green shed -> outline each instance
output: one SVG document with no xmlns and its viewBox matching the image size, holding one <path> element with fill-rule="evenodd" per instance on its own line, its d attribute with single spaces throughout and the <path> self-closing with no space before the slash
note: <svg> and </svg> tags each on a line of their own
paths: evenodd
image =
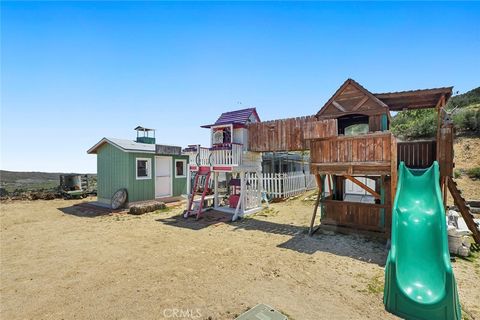
<svg viewBox="0 0 480 320">
<path fill-rule="evenodd" d="M 98 199 L 100 203 L 110 204 L 112 196 L 117 190 L 125 188 L 128 194 L 127 203 L 149 200 L 161 200 L 166 198 L 177 197 L 187 193 L 188 156 L 181 154 L 181 147 L 155 144 L 155 138 L 137 137 L 136 141 L 112 138 L 103 138 L 86 152 L 90 154 L 97 154 L 97 189 Z"/>
</svg>

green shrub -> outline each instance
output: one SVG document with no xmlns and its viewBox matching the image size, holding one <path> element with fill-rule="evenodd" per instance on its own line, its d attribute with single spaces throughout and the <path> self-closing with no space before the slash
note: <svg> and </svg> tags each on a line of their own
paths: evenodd
<svg viewBox="0 0 480 320">
<path fill-rule="evenodd" d="M 480 167 L 473 167 L 475 168 L 468 169 L 466 170 L 466 174 L 472 179 L 480 179 Z"/>
<path fill-rule="evenodd" d="M 465 93 L 454 96 L 450 99 L 447 105 L 447 109 L 452 109 L 456 107 L 461 108 L 465 107 L 469 105 L 476 104 L 480 103 L 480 87 L 479 87 Z"/>
<path fill-rule="evenodd" d="M 402 111 L 393 117 L 390 129 L 394 135 L 404 139 L 429 138 L 435 137 L 437 126 L 437 120 L 436 111 L 433 109 L 423 109 L 421 110 L 412 110 Z"/>
<path fill-rule="evenodd" d="M 453 121 L 457 130 L 460 131 L 465 131 L 480 132 L 480 108 L 470 108 L 461 110 L 453 116 Z"/>
<path fill-rule="evenodd" d="M 456 169 L 455 169 L 453 174 L 455 179 L 457 179 L 461 177 L 462 173 L 460 170 Z"/>
</svg>

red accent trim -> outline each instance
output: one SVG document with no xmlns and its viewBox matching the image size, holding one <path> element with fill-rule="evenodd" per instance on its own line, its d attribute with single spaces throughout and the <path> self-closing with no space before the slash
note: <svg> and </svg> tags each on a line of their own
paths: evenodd
<svg viewBox="0 0 480 320">
<path fill-rule="evenodd" d="M 229 167 L 225 166 L 226 167 L 220 166 L 213 166 L 213 170 L 220 171 L 230 171 L 234 168 L 233 167 Z"/>
</svg>

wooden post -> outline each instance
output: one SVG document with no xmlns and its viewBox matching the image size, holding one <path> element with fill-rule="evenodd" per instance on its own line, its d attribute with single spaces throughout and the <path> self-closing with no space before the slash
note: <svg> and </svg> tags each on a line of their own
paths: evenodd
<svg viewBox="0 0 480 320">
<path fill-rule="evenodd" d="M 328 179 L 329 195 L 332 195 L 333 193 L 332 185 L 331 180 L 331 175 L 327 175 L 326 178 Z"/>
<path fill-rule="evenodd" d="M 217 208 L 218 206 L 218 178 L 219 174 L 218 172 L 214 172 L 214 208 Z"/>
<path fill-rule="evenodd" d="M 447 206 L 448 188 L 448 179 L 450 179 L 450 177 L 446 176 L 444 177 L 443 178 L 443 204 L 445 212 L 446 213 Z"/>
<path fill-rule="evenodd" d="M 317 212 L 319 206 L 322 193 L 322 180 L 319 174 L 317 172 L 315 175 L 316 183 L 317 181 L 318 193 L 317 198 L 313 214 L 311 220 L 309 231 L 309 235 L 311 236 L 312 235 L 314 231 L 313 229 Z"/>
</svg>

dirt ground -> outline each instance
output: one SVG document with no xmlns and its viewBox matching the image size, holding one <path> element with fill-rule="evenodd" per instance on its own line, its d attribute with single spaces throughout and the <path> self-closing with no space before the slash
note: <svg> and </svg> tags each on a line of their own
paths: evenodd
<svg viewBox="0 0 480 320">
<path fill-rule="evenodd" d="M 457 172 L 462 170 L 469 169 L 476 167 L 480 167 L 480 138 L 476 137 L 456 137 L 454 147 L 455 165 L 455 169 Z M 480 200 L 480 180 L 473 180 L 465 174 L 463 174 L 455 180 L 462 192 L 463 197 L 468 200 Z M 453 204 L 453 197 L 449 194 L 448 200 L 449 204 Z"/>
<path fill-rule="evenodd" d="M 251 218 L 233 223 L 226 222 L 223 215 L 212 213 L 200 221 L 178 217 L 181 207 L 138 216 L 122 214 L 96 216 L 87 214 L 72 205 L 80 200 L 20 201 L 1 204 L 1 272 L 0 279 L 1 319 L 232 319 L 257 303 L 265 303 L 298 320 L 339 319 L 395 319 L 384 310 L 382 301 L 384 276 L 383 270 L 387 252 L 383 243 L 356 236 L 320 234 L 310 238 L 305 234 L 313 204 L 298 200 L 275 204 Z M 478 256 L 469 260 L 458 259 L 453 264 L 465 317 L 469 319 L 480 319 L 480 260 Z"/>
</svg>

